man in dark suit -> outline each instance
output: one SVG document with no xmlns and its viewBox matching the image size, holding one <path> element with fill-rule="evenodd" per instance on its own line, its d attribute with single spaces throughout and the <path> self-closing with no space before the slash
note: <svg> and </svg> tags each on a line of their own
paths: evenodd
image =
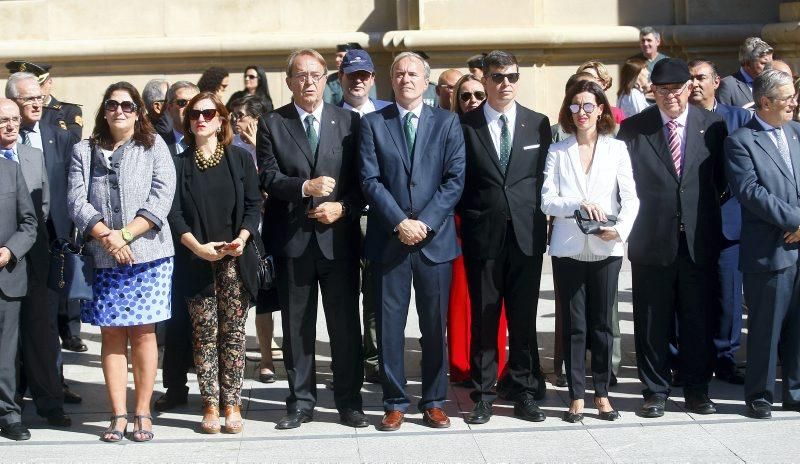
<svg viewBox="0 0 800 464">
<path fill-rule="evenodd" d="M 493 389 L 498 369 L 497 336 L 501 309 L 504 301 L 508 320 L 509 340 L 508 370 L 497 389 L 515 402 L 514 415 L 526 420 L 543 421 L 546 417 L 534 401 L 537 396 L 543 395 L 546 387 L 540 367 L 535 325 L 543 254 L 546 246 L 546 219 L 540 208 L 540 193 L 545 158 L 552 137 L 548 118 L 518 104 L 515 99 L 518 88 L 519 68 L 514 54 L 502 51 L 491 51 L 484 59 L 483 82 L 488 98 L 479 108 L 464 115 L 462 121 L 467 157 L 465 189 L 459 205 L 465 264 L 472 308 L 471 321 L 471 373 L 474 389 L 471 396 L 476 405 L 466 419 L 467 423 L 486 423 L 492 415 L 492 403 L 498 395 Z"/>
<path fill-rule="evenodd" d="M 717 90 L 717 100 L 721 103 L 729 105 L 750 108 L 754 103 L 752 91 L 753 80 L 761 74 L 764 70 L 769 68 L 773 57 L 773 48 L 767 43 L 757 37 L 750 37 L 745 40 L 739 51 L 740 69 L 732 75 L 723 78 Z"/>
<path fill-rule="evenodd" d="M 737 366 L 735 358 L 740 345 L 742 322 L 742 274 L 738 267 L 739 257 L 739 244 L 741 225 L 741 209 L 738 201 L 727 187 L 720 198 L 722 225 L 720 243 L 720 256 L 718 262 L 718 285 L 716 297 L 716 312 L 712 320 L 712 326 L 715 351 L 714 371 L 717 378 L 733 384 L 744 384 L 744 374 Z M 689 102 L 693 105 L 716 113 L 723 117 L 729 135 L 751 119 L 751 113 L 741 108 L 720 103 L 715 98 L 715 90 L 719 87 L 720 79 L 714 63 L 706 60 L 695 60 L 688 63 L 693 86 Z"/>
<path fill-rule="evenodd" d="M 14 400 L 17 386 L 17 356 L 21 303 L 27 292 L 27 261 L 24 257 L 36 240 L 37 219 L 29 192 L 19 164 L 7 158 L 5 151 L 0 158 L 0 436 L 15 440 L 27 440 L 31 437 L 29 430 L 22 425 L 20 405 Z"/>
<path fill-rule="evenodd" d="M 644 417 L 662 417 L 670 388 L 669 344 L 670 326 L 676 314 L 678 323 L 679 367 L 685 379 L 685 400 L 687 409 L 698 414 L 711 414 L 717 410 L 707 393 L 711 372 L 712 345 L 708 313 L 713 307 L 715 273 L 718 256 L 720 223 L 719 197 L 726 187 L 722 159 L 722 144 L 727 133 L 721 116 L 687 104 L 693 87 L 687 63 L 676 59 L 664 59 L 655 64 L 652 77 L 656 105 L 624 121 L 617 137 L 628 145 L 641 208 L 629 238 L 628 254 L 632 264 L 633 286 L 634 326 L 639 377 L 644 384 L 644 403 L 639 413 Z"/>
<path fill-rule="evenodd" d="M 326 66 L 323 57 L 313 49 L 295 51 L 289 58 L 286 82 L 293 95 L 292 102 L 260 118 L 257 134 L 257 152 L 262 189 L 270 198 L 263 225 L 275 255 L 279 302 L 282 310 L 284 355 L 290 390 L 287 400 L 287 415 L 278 422 L 277 429 L 295 428 L 312 419 L 317 398 L 314 353 L 318 292 L 320 286 L 331 348 L 334 400 L 343 424 L 354 427 L 365 427 L 369 424 L 363 412 L 360 391 L 363 381 L 361 334 L 358 310 L 360 233 L 359 220 L 363 202 L 358 186 L 356 159 L 359 118 L 354 112 L 323 102 L 322 96 Z"/>
<path fill-rule="evenodd" d="M 373 267 L 377 315 L 379 358 L 382 379 L 384 416 L 377 429 L 386 431 L 399 430 L 410 402 L 405 390 L 404 354 L 405 328 L 413 283 L 422 340 L 422 395 L 418 406 L 426 425 L 437 428 L 450 427 L 450 421 L 443 409 L 447 393 L 447 368 L 445 332 L 452 264 L 460 252 L 456 238 L 453 212 L 463 189 L 465 164 L 463 135 L 455 114 L 422 104 L 430 75 L 430 67 L 422 57 L 412 52 L 403 52 L 396 57 L 391 67 L 391 81 L 397 103 L 365 116 L 362 122 L 360 153 L 360 172 L 361 186 L 370 208 L 364 249 L 365 257 Z"/>
<path fill-rule="evenodd" d="M 335 59 L 337 72 L 333 72 L 327 76 L 325 86 L 323 97 L 325 103 L 337 106 L 341 106 L 344 99 L 345 92 L 340 77 L 339 69 L 346 53 L 351 50 L 363 50 L 359 43 L 355 42 L 349 42 L 351 43 L 339 44 L 336 47 Z M 373 86 L 368 90 L 369 98 L 376 99 L 377 97 L 376 89 L 373 81 Z"/>
<path fill-rule="evenodd" d="M 797 252 L 800 246 L 800 125 L 791 119 L 797 103 L 791 75 L 775 70 L 767 70 L 755 79 L 753 87 L 756 111 L 753 119 L 729 137 L 725 143 L 726 167 L 731 186 L 742 205 L 742 226 L 740 267 L 744 275 L 744 291 L 749 310 L 748 319 L 747 367 L 744 391 L 748 416 L 761 419 L 770 418 L 774 392 L 777 361 L 781 360 L 783 409 L 800 411 L 800 260 Z"/>
<path fill-rule="evenodd" d="M 183 135 L 184 125 L 184 114 L 188 103 L 193 97 L 199 93 L 199 88 L 193 83 L 186 81 L 178 81 L 171 85 L 166 95 L 166 104 L 167 112 L 172 122 L 172 126 L 171 130 L 159 132 L 159 134 L 167 144 L 171 154 L 175 157 L 187 148 Z"/>
</svg>

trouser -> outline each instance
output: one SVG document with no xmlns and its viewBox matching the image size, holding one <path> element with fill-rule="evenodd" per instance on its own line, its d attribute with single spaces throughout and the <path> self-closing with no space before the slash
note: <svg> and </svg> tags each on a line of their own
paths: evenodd
<svg viewBox="0 0 800 464">
<path fill-rule="evenodd" d="M 18 298 L 8 298 L 0 292 L 0 426 L 4 426 L 21 421 L 21 412 L 20 405 L 15 402 L 15 395 L 17 388 L 18 372 L 17 356 L 18 352 L 20 320 L 19 320 L 22 300 Z"/>
</svg>

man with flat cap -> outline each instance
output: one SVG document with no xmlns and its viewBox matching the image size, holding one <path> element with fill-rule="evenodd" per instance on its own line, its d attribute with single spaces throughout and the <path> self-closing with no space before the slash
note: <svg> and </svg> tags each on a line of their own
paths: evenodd
<svg viewBox="0 0 800 464">
<path fill-rule="evenodd" d="M 691 74 L 685 62 L 667 57 L 655 64 L 651 77 L 656 104 L 622 123 L 618 138 L 627 143 L 641 207 L 629 238 L 629 258 L 632 264 L 634 327 L 639 378 L 644 385 L 644 403 L 638 414 L 643 417 L 662 417 L 670 389 L 669 339 L 671 323 L 677 315 L 680 352 L 678 363 L 685 380 L 684 395 L 687 410 L 700 414 L 711 414 L 717 411 L 708 394 L 713 352 L 708 312 L 714 308 L 714 284 L 721 226 L 719 198 L 725 187 L 723 159 L 723 141 L 727 134 L 722 116 L 687 103 L 692 90 Z"/>
<path fill-rule="evenodd" d="M 41 87 L 43 96 L 45 97 L 43 109 L 42 122 L 60 127 L 70 132 L 76 142 L 82 139 L 82 132 L 83 126 L 82 111 L 79 105 L 60 101 L 52 95 L 53 79 L 49 71 L 52 66 L 49 64 L 38 64 L 22 60 L 15 60 L 6 63 L 6 66 L 12 74 L 16 72 L 28 72 L 35 75 Z"/>
<path fill-rule="evenodd" d="M 325 103 L 331 104 L 337 106 L 341 106 L 344 99 L 344 93 L 338 71 L 342 63 L 344 57 L 347 52 L 351 50 L 362 50 L 361 44 L 354 42 L 342 44 L 337 45 L 337 49 L 335 59 L 337 71 L 330 74 L 327 77 L 325 88 L 323 94 L 323 99 Z M 369 97 L 373 99 L 377 98 L 376 90 L 374 86 L 369 90 Z"/>
</svg>

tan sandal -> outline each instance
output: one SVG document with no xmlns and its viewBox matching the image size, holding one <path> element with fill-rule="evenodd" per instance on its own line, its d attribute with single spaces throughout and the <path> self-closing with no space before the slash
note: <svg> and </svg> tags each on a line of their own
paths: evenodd
<svg viewBox="0 0 800 464">
<path fill-rule="evenodd" d="M 235 434 L 241 433 L 243 428 L 243 421 L 241 417 L 240 407 L 237 405 L 227 405 L 224 410 L 225 420 L 225 429 L 224 427 L 226 433 Z M 231 420 L 229 417 L 233 414 L 239 414 L 240 419 L 236 420 Z"/>
<path fill-rule="evenodd" d="M 200 428 L 203 433 L 210 434 L 215 434 L 220 433 L 221 429 L 220 420 L 220 414 L 218 406 L 212 405 L 205 405 L 203 412 L 203 417 Z M 207 416 L 211 416 L 211 419 L 207 419 Z"/>
</svg>

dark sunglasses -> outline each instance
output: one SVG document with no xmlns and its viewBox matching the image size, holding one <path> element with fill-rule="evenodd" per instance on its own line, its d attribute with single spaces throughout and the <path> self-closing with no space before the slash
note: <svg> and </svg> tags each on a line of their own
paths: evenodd
<svg viewBox="0 0 800 464">
<path fill-rule="evenodd" d="M 578 114 L 582 108 L 585 113 L 588 114 L 592 113 L 597 107 L 594 103 L 586 102 L 581 105 L 577 104 L 572 104 L 568 107 L 572 114 Z"/>
<path fill-rule="evenodd" d="M 217 114 L 217 109 L 207 109 L 203 110 L 191 109 L 186 112 L 190 120 L 194 121 L 199 119 L 202 114 L 204 120 L 208 121 L 214 118 Z"/>
<path fill-rule="evenodd" d="M 231 113 L 231 118 L 235 120 L 241 119 L 250 115 L 242 111 L 236 111 Z M 258 119 L 259 115 L 252 115 L 253 119 Z"/>
<path fill-rule="evenodd" d="M 518 82 L 520 75 L 517 71 L 516 73 L 509 73 L 505 74 L 501 73 L 491 73 L 490 76 L 493 82 L 497 84 L 501 84 L 507 78 L 509 83 L 513 84 Z"/>
<path fill-rule="evenodd" d="M 468 102 L 474 94 L 475 99 L 479 101 L 483 101 L 486 97 L 485 92 L 481 91 L 477 91 L 473 92 L 464 92 L 460 93 L 459 98 L 464 102 Z"/>
<path fill-rule="evenodd" d="M 253 80 L 258 79 L 258 76 L 256 75 L 246 75 L 243 77 L 247 80 Z"/>
<path fill-rule="evenodd" d="M 176 105 L 180 108 L 183 108 L 188 104 L 189 100 L 187 99 L 179 99 L 175 100 Z"/>
<path fill-rule="evenodd" d="M 137 109 L 137 105 L 132 101 L 127 101 L 119 102 L 115 100 L 109 99 L 104 102 L 104 108 L 106 111 L 113 112 L 117 111 L 117 109 L 121 107 L 121 108 L 124 113 L 134 113 Z"/>
</svg>

